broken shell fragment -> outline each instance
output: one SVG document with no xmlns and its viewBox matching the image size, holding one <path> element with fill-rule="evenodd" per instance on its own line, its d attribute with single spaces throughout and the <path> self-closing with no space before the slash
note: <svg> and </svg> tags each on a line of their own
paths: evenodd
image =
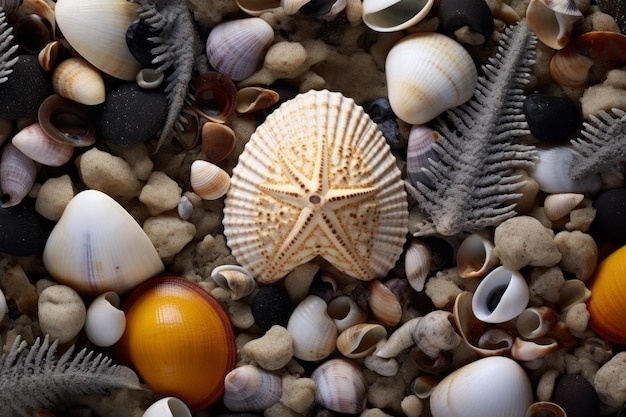
<svg viewBox="0 0 626 417">
<path fill-rule="evenodd" d="M 257 287 L 256 282 L 251 274 L 246 269 L 236 265 L 222 265 L 213 269 L 210 276 L 217 285 L 230 291 L 232 300 L 238 300 L 251 294 Z"/>
<path fill-rule="evenodd" d="M 275 91 L 267 88 L 257 87 L 245 87 L 237 90 L 236 103 L 236 111 L 243 114 L 255 112 L 269 108 L 278 102 L 280 98 L 279 94 Z"/>
<path fill-rule="evenodd" d="M 153 89 L 157 88 L 161 85 L 164 80 L 165 76 L 164 72 L 151 68 L 143 68 L 136 74 L 136 81 L 139 86 L 144 89 Z"/>
<path fill-rule="evenodd" d="M 578 279 L 569 279 L 563 283 L 559 289 L 559 295 L 558 304 L 561 312 L 566 312 L 573 306 L 579 303 L 585 303 L 591 298 L 591 292 L 584 282 Z"/>
<path fill-rule="evenodd" d="M 472 309 L 475 315 L 479 320 L 490 323 L 501 323 L 512 319 L 516 317 L 526 308 L 530 296 L 528 286 L 524 278 L 519 272 L 509 270 L 501 265 L 485 276 L 477 288 L 472 299 Z"/>
<path fill-rule="evenodd" d="M 362 370 L 352 362 L 346 359 L 332 359 L 323 363 L 314 370 L 311 377 L 315 382 L 316 386 L 315 399 L 316 403 L 327 409 L 340 413 L 355 414 L 361 413 L 365 408 L 367 397 L 367 386 L 364 375 Z"/>
<path fill-rule="evenodd" d="M 28 194 L 35 182 L 37 171 L 36 163 L 11 143 L 10 143 L 4 146 L 0 160 L 0 185 L 3 194 L 7 195 L 10 198 L 1 205 L 2 208 L 8 208 L 20 204 Z"/>
<path fill-rule="evenodd" d="M 363 0 L 363 22 L 370 28 L 379 32 L 390 32 L 404 30 L 416 24 L 425 18 L 430 11 L 434 3 L 434 0 Z"/>
<path fill-rule="evenodd" d="M 223 398 L 224 404 L 230 411 L 253 412 L 259 412 L 264 411 L 279 401 L 282 395 L 283 390 L 281 377 L 275 374 L 256 367 L 252 365 L 244 365 L 236 368 L 229 372 L 224 379 L 224 394 Z"/>
<path fill-rule="evenodd" d="M 387 337 L 387 331 L 382 325 L 370 323 L 360 323 L 348 328 L 339 334 L 336 344 L 337 348 L 341 354 L 348 358 L 359 358 L 367 356 L 374 352 L 379 342 Z"/>
<path fill-rule="evenodd" d="M 75 147 L 55 141 L 48 136 L 43 130 L 37 121 L 23 129 L 14 136 L 12 140 L 13 145 L 34 161 L 44 165 L 57 167 L 65 164 L 71 159 Z"/>
<path fill-rule="evenodd" d="M 87 310 L 84 329 L 89 340 L 97 346 L 104 347 L 108 347 L 114 345 L 123 335 L 126 325 L 126 320 L 124 312 L 120 309 L 121 305 L 119 296 L 114 291 L 108 291 L 98 296 L 92 303 Z"/>
<path fill-rule="evenodd" d="M 375 351 L 374 355 L 381 358 L 393 358 L 399 355 L 403 351 L 414 345 L 415 341 L 413 335 L 418 324 L 422 317 L 416 317 L 407 321 L 395 330 L 390 336 L 387 341 L 383 344 Z"/>
<path fill-rule="evenodd" d="M 566 46 L 569 40 L 575 26 L 583 21 L 583 15 L 573 0 L 531 0 L 526 11 L 526 16 L 529 26 L 540 41 L 551 48 L 559 50 Z"/>
<path fill-rule="evenodd" d="M 545 401 L 539 401 L 541 402 L 536 402 L 531 405 L 526 412 L 525 417 L 567 417 L 567 414 L 563 408 L 559 405 L 553 402 Z"/>
<path fill-rule="evenodd" d="M 79 58 L 68 58 L 60 63 L 55 69 L 52 74 L 52 85 L 55 92 L 61 96 L 86 105 L 95 105 L 103 103 L 105 99 L 105 91 L 104 80 L 98 71 L 91 65 L 84 60 Z"/>
<path fill-rule="evenodd" d="M 225 195 L 229 188 L 230 184 L 230 177 L 225 171 L 216 165 L 206 161 L 200 160 L 196 160 L 191 164 L 190 183 L 193 190 L 197 195 L 206 200 L 215 200 L 220 198 Z"/>
<path fill-rule="evenodd" d="M 494 245 L 492 241 L 478 234 L 474 233 L 463 240 L 457 251 L 457 268 L 461 277 L 466 278 L 472 278 L 484 276 L 494 267 L 498 264 L 499 260 L 494 251 Z"/>
</svg>

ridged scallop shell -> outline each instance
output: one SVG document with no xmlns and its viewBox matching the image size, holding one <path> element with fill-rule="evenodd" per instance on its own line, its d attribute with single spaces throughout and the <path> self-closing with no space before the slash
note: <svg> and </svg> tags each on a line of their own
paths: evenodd
<svg viewBox="0 0 626 417">
<path fill-rule="evenodd" d="M 370 28 L 379 32 L 390 32 L 404 30 L 416 24 L 425 18 L 430 11 L 434 3 L 434 0 L 363 0 L 363 22 Z"/>
<path fill-rule="evenodd" d="M 501 323 L 512 319 L 518 316 L 527 306 L 530 296 L 528 286 L 524 278 L 519 272 L 510 270 L 502 266 L 499 266 L 482 279 L 474 294 L 472 301 L 472 309 L 477 318 L 482 321 L 489 323 Z"/>
<path fill-rule="evenodd" d="M 448 36 L 432 32 L 413 33 L 400 40 L 388 53 L 385 66 L 389 101 L 394 112 L 400 119 L 411 124 L 423 124 L 433 119 L 444 111 L 462 104 L 469 100 L 474 93 L 477 82 L 477 70 L 472 58 L 463 46 Z"/>
<path fill-rule="evenodd" d="M 439 382 L 432 392 L 430 398 L 430 409 L 433 417 L 523 417 L 533 400 L 533 394 L 531 385 L 525 371 L 514 361 L 508 358 L 499 356 L 493 356 L 469 363 L 455 371 Z"/>
<path fill-rule="evenodd" d="M 163 270 L 164 266 L 151 241 L 132 216 L 112 198 L 102 192 L 94 190 L 86 190 L 79 193 L 69 202 L 47 241 L 43 253 L 43 264 L 54 279 L 83 293 L 98 294 L 111 290 L 122 294 Z"/>
<path fill-rule="evenodd" d="M 386 275 L 401 254 L 406 237 L 408 221 L 407 198 L 395 160 L 383 136 L 372 121 L 353 100 L 325 90 L 307 92 L 285 103 L 268 117 L 250 138 L 234 169 L 224 208 L 224 232 L 227 242 L 239 264 L 251 271 L 258 281 L 267 283 L 276 281 L 296 267 L 320 255 L 340 270 L 358 279 L 369 280 Z"/>
<path fill-rule="evenodd" d="M 34 161 L 44 165 L 57 167 L 66 164 L 72 157 L 74 150 L 73 146 L 58 142 L 49 137 L 43 130 L 38 122 L 36 122 L 24 128 L 13 137 L 12 143 L 26 155 Z"/>
<path fill-rule="evenodd" d="M 212 67 L 236 81 L 240 81 L 252 75 L 259 65 L 266 50 L 274 39 L 274 30 L 268 23 L 258 17 L 244 19 L 232 20 L 218 24 L 210 31 L 206 44 L 206 53 Z"/>
<path fill-rule="evenodd" d="M 126 320 L 125 315 L 121 308 L 120 298 L 115 292 L 109 291 L 100 295 L 92 302 L 87 310 L 84 328 L 86 334 L 89 340 L 96 346 L 105 347 L 111 346 L 117 342 L 123 335 L 126 325 Z"/>
<path fill-rule="evenodd" d="M 52 77 L 52 85 L 55 92 L 61 96 L 86 105 L 95 105 L 103 103 L 105 99 L 105 90 L 104 81 L 101 75 L 94 67 L 84 60 L 79 58 L 68 58 L 60 63 L 53 72 Z"/>
<path fill-rule="evenodd" d="M 553 49 L 562 49 L 568 42 L 576 24 L 581 23 L 584 17 L 573 0 L 531 0 L 526 11 L 526 16 L 529 26 L 541 42 Z"/>
<path fill-rule="evenodd" d="M 259 412 L 264 411 L 280 400 L 283 391 L 281 377 L 276 374 L 269 372 L 251 365 L 244 365 L 236 368 L 227 374 L 223 381 L 225 387 L 223 400 L 226 407 L 232 411 Z"/>
<path fill-rule="evenodd" d="M 9 200 L 3 203 L 1 207 L 6 208 L 12 207 L 20 203 L 28 194 L 34 184 L 37 172 L 37 168 L 34 162 L 27 156 L 11 143 L 4 146 L 0 160 L 0 186 L 3 193 L 9 196 Z"/>
<path fill-rule="evenodd" d="M 64 36 L 72 47 L 85 59 L 94 66 L 105 73 L 117 78 L 130 81 L 134 80 L 141 67 L 128 48 L 126 41 L 126 32 L 131 23 L 138 18 L 137 11 L 138 4 L 122 0 L 92 0 L 88 1 L 76 0 L 59 0 L 56 2 L 55 13 L 56 21 Z"/>
<path fill-rule="evenodd" d="M 230 184 L 230 177 L 223 169 L 212 163 L 201 160 L 196 160 L 191 164 L 190 181 L 191 187 L 196 194 L 202 198 L 208 200 L 215 200 L 225 195 L 229 188 Z"/>
<path fill-rule="evenodd" d="M 287 329 L 293 338 L 294 356 L 297 358 L 308 361 L 316 361 L 327 357 L 335 350 L 338 332 L 333 320 L 327 315 L 327 305 L 325 301 L 319 297 L 314 295 L 310 295 L 301 301 L 292 313 L 287 324 Z"/>
<path fill-rule="evenodd" d="M 332 411 L 350 414 L 359 414 L 364 410 L 367 397 L 367 386 L 364 375 L 362 370 L 352 362 L 346 359 L 331 359 L 318 366 L 313 372 L 311 377 L 315 382 L 316 386 L 315 399 L 316 403 Z"/>
</svg>

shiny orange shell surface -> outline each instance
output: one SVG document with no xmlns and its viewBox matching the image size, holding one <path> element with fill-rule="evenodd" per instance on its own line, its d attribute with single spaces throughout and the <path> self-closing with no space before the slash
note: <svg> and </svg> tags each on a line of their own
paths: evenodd
<svg viewBox="0 0 626 417">
<path fill-rule="evenodd" d="M 626 344 L 626 245 L 611 254 L 603 261 L 599 265 L 596 270 L 590 286 L 591 294 L 587 307 L 590 315 L 589 326 L 602 337 L 609 341 L 621 344 Z"/>
<path fill-rule="evenodd" d="M 131 365 L 150 388 L 158 394 L 179 397 L 193 411 L 204 409 L 218 400 L 224 392 L 224 376 L 234 368 L 237 354 L 231 322 L 221 305 L 201 287 L 184 278 L 167 276 L 154 278 L 147 281 L 134 290 L 124 305 L 127 323 L 125 332 L 117 346 L 121 362 Z"/>
</svg>

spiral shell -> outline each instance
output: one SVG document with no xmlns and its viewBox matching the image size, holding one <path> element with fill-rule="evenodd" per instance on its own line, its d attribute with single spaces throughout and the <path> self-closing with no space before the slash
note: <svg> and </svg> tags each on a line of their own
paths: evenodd
<svg viewBox="0 0 626 417">
<path fill-rule="evenodd" d="M 124 312 L 120 309 L 121 305 L 119 296 L 115 292 L 107 291 L 99 296 L 92 302 L 87 310 L 86 319 L 84 327 L 85 332 L 89 340 L 97 346 L 104 347 L 113 346 L 122 336 L 126 326 L 126 318 Z"/>
<path fill-rule="evenodd" d="M 566 46 L 574 29 L 575 25 L 581 23 L 583 19 L 583 15 L 573 0 L 531 0 L 526 11 L 526 16 L 529 26 L 541 42 L 553 49 L 561 49 Z"/>
<path fill-rule="evenodd" d="M 360 323 L 348 328 L 341 333 L 337 340 L 337 348 L 346 358 L 358 358 L 370 355 L 376 348 L 378 343 L 386 338 L 387 334 L 386 330 L 382 325 L 370 323 Z"/>
<path fill-rule="evenodd" d="M 477 318 L 482 321 L 490 323 L 498 323 L 507 321 L 516 317 L 526 308 L 530 296 L 528 286 L 524 278 L 519 272 L 509 270 L 502 266 L 500 266 L 487 275 L 480 283 L 475 292 L 472 302 L 472 309 Z"/>
</svg>

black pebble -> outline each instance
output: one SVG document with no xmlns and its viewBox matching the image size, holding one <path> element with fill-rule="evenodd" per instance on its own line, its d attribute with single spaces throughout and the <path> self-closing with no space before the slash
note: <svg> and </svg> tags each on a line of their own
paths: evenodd
<svg viewBox="0 0 626 417">
<path fill-rule="evenodd" d="M 597 196 L 594 202 L 594 207 L 596 210 L 596 215 L 592 227 L 593 234 L 599 237 L 620 243 L 626 242 L 626 205 L 626 188 L 608 190 Z"/>
<path fill-rule="evenodd" d="M 469 26 L 473 31 L 482 34 L 487 41 L 491 36 L 494 30 L 493 16 L 489 8 L 484 0 L 441 0 L 438 10 L 438 17 L 440 21 L 440 27 L 443 32 L 453 32 L 464 26 Z"/>
<path fill-rule="evenodd" d="M 41 102 L 47 97 L 53 93 L 50 78 L 41 68 L 36 57 L 31 55 L 20 55 L 17 62 L 12 66 L 13 72 L 8 77 L 7 81 L 0 85 L 0 117 L 7 118 L 13 120 L 21 118 L 37 112 Z"/>
<path fill-rule="evenodd" d="M 578 131 L 582 123 L 580 112 L 574 103 L 570 100 L 564 97 L 555 96 L 539 93 L 534 93 L 527 96 L 524 102 L 523 110 L 528 123 L 531 134 L 541 141 L 548 143 L 561 143 L 566 141 L 573 134 Z"/>
<path fill-rule="evenodd" d="M 597 393 L 594 388 L 585 378 L 580 375 L 562 375 L 557 381 L 553 393 L 552 401 L 561 406 L 569 417 L 600 417 L 600 402 Z"/>
<path fill-rule="evenodd" d="M 272 326 L 277 325 L 286 327 L 290 316 L 295 307 L 291 301 L 286 291 L 280 288 L 272 286 L 260 287 L 251 304 L 251 311 L 257 325 L 262 329 L 268 331 Z"/>
<path fill-rule="evenodd" d="M 43 249 L 55 223 L 45 218 L 35 211 L 35 200 L 31 198 L 26 198 L 19 204 L 10 208 L 0 208 L 0 252 L 10 255 L 19 256 L 39 255 L 43 253 Z"/>
<path fill-rule="evenodd" d="M 165 95 L 160 89 L 154 90 L 141 89 L 136 83 L 128 83 L 115 88 L 109 92 L 99 114 L 97 128 L 101 137 L 111 144 L 125 147 L 146 141 L 157 133 L 163 122 L 167 112 L 167 100 Z"/>
<path fill-rule="evenodd" d="M 388 98 L 384 97 L 381 97 L 370 100 L 363 104 L 364 111 L 368 114 L 374 123 L 376 123 L 379 129 L 385 138 L 392 150 L 396 151 L 399 146 L 399 142 L 398 138 L 399 134 L 399 129 L 397 121 L 397 117 L 391 107 Z"/>
</svg>

